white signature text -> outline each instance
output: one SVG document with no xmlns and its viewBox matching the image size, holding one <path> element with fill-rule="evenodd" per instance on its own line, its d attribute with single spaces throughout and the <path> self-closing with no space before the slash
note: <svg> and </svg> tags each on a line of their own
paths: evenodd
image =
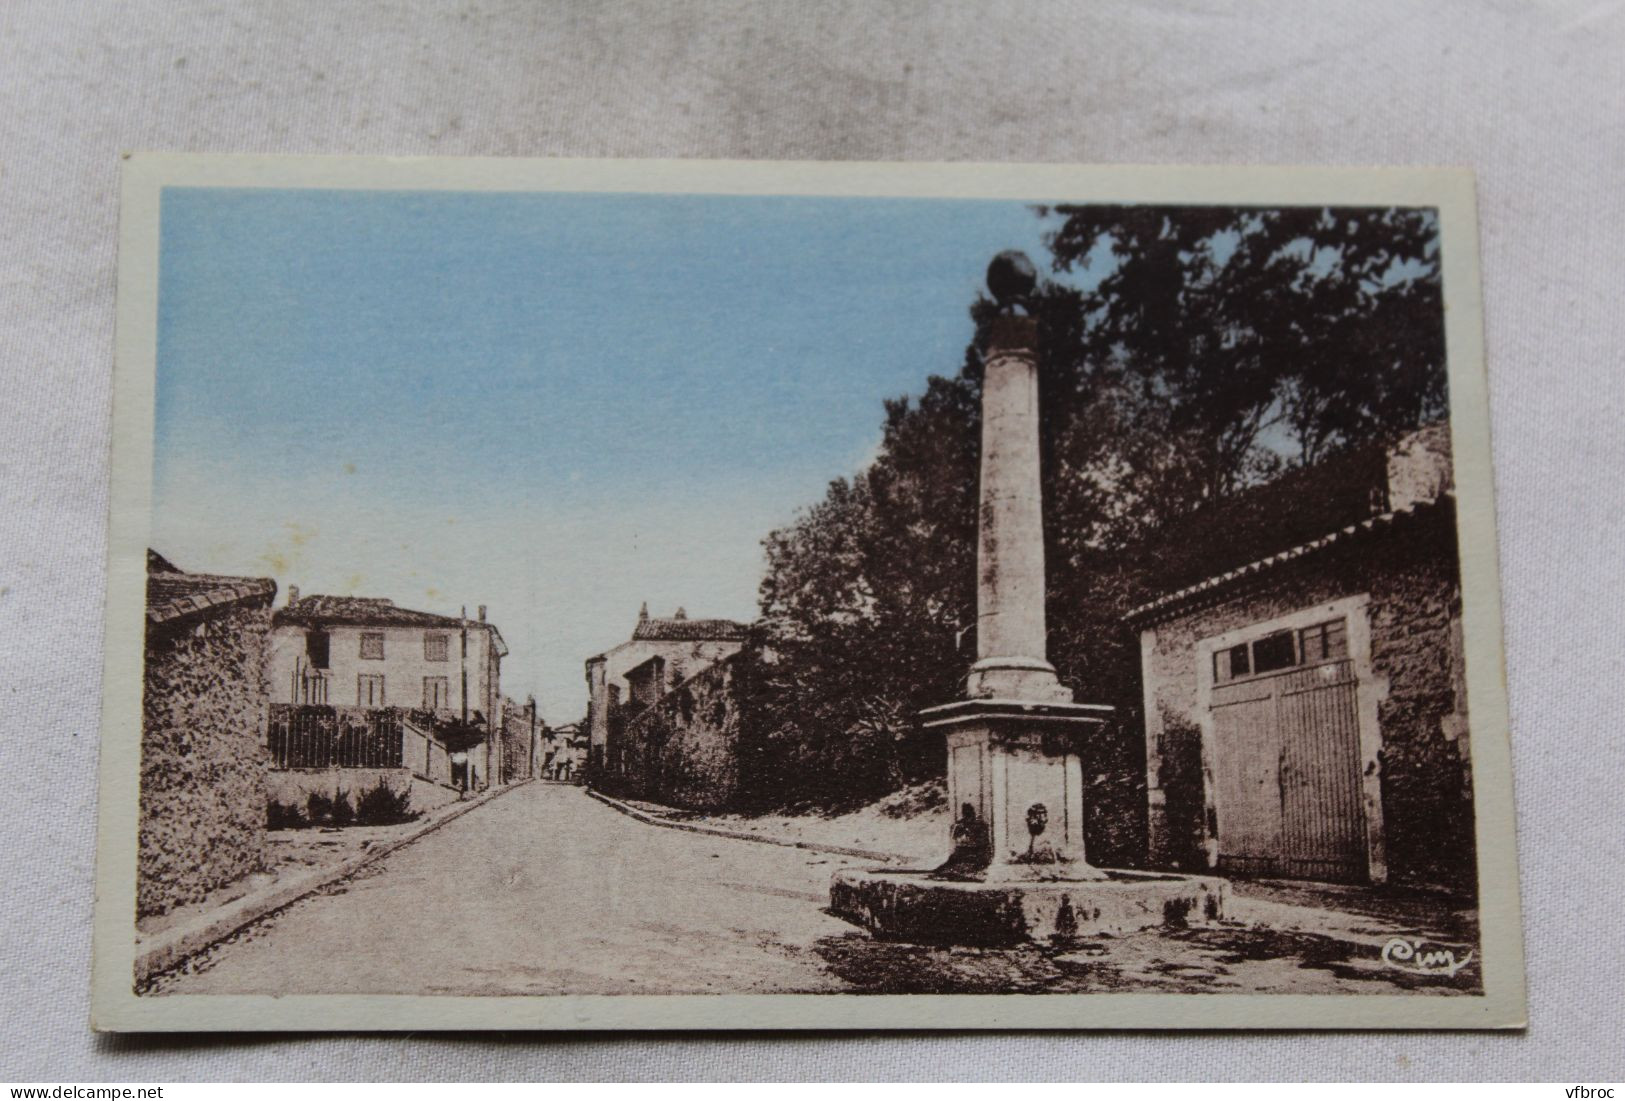
<svg viewBox="0 0 1625 1101">
<path fill-rule="evenodd" d="M 1470 950 L 1458 958 L 1453 948 L 1426 948 L 1423 941 L 1397 937 L 1389 940 L 1384 946 L 1381 953 L 1381 960 L 1387 967 L 1416 974 L 1454 976 L 1472 961 L 1474 953 Z"/>
</svg>

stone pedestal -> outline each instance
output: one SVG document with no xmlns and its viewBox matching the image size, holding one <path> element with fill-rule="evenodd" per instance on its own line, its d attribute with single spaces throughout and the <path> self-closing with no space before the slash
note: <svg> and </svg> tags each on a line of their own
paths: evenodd
<svg viewBox="0 0 1625 1101">
<path fill-rule="evenodd" d="M 1104 875 L 1089 865 L 1085 847 L 1085 808 L 1082 748 L 1086 738 L 1112 720 L 1113 709 L 1107 706 L 982 699 L 963 701 L 922 712 L 924 726 L 943 732 L 946 740 L 948 801 L 956 822 L 978 822 L 985 825 L 989 847 L 986 869 L 964 871 L 988 880 L 1099 879 Z"/>
<path fill-rule="evenodd" d="M 853 869 L 837 872 L 831 884 L 831 910 L 882 938 L 928 944 L 998 947 L 1033 941 L 1062 943 L 1099 934 L 1122 935 L 1153 927 L 1182 927 L 1214 922 L 1224 917 L 1229 887 L 1222 879 L 1097 868 L 1089 863 L 1085 840 L 1087 804 L 1081 751 L 1088 738 L 1114 719 L 1112 707 L 975 698 L 922 712 L 925 725 L 945 732 L 949 805 L 955 816 L 953 854 L 942 865 L 925 870 Z M 986 844 L 966 844 L 966 838 L 981 838 Z"/>
</svg>

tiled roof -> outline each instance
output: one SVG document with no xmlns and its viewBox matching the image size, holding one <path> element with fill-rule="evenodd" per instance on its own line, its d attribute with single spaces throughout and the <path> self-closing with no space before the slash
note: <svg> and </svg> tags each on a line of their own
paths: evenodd
<svg viewBox="0 0 1625 1101">
<path fill-rule="evenodd" d="M 1453 516 L 1454 493 L 1446 493 L 1436 499 L 1418 503 L 1406 508 L 1380 514 L 1279 552 L 1209 577 L 1196 584 L 1177 590 L 1133 609 L 1123 618 L 1133 626 L 1163 618 L 1211 596 L 1215 596 L 1250 578 L 1254 578 L 1337 545 L 1344 545 L 1363 536 L 1380 533 L 1439 513 L 1440 509 L 1448 509 Z"/>
<path fill-rule="evenodd" d="M 261 598 L 270 601 L 278 589 L 273 579 L 182 572 L 156 552 L 149 551 L 147 587 L 147 620 L 149 624 L 163 624 L 243 601 Z"/>
<path fill-rule="evenodd" d="M 725 619 L 652 618 L 639 621 L 632 635 L 632 641 L 737 641 L 746 639 L 748 629 L 745 624 Z"/>
<path fill-rule="evenodd" d="M 1312 466 L 1297 468 L 1270 481 L 1216 500 L 1167 523 L 1140 548 L 1137 556 L 1144 571 L 1148 594 L 1181 589 L 1365 520 L 1389 510 L 1385 449 L 1369 446 L 1332 456 Z"/>
<path fill-rule="evenodd" d="M 333 625 L 459 629 L 466 623 L 470 628 L 489 628 L 499 657 L 509 652 L 499 630 L 490 622 L 469 620 L 398 607 L 388 598 L 333 596 L 317 594 L 303 598 L 274 613 L 272 626 L 304 626 L 311 627 Z"/>
<path fill-rule="evenodd" d="M 274 618 L 274 625 L 317 626 L 327 624 L 374 626 L 436 627 L 454 628 L 461 626 L 463 621 L 457 618 L 397 607 L 389 599 L 341 596 L 312 595 L 303 598 L 278 611 Z"/>
</svg>

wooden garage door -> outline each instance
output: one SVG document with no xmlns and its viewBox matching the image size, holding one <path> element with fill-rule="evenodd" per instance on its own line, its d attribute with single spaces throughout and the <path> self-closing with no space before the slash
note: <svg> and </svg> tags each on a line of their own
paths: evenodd
<svg viewBox="0 0 1625 1101">
<path fill-rule="evenodd" d="M 1220 865 L 1223 870 L 1337 881 L 1360 881 L 1368 875 L 1361 795 L 1356 676 L 1347 657 L 1304 663 L 1301 648 L 1292 668 L 1216 682 L 1211 700 L 1214 735 L 1215 792 Z"/>
</svg>

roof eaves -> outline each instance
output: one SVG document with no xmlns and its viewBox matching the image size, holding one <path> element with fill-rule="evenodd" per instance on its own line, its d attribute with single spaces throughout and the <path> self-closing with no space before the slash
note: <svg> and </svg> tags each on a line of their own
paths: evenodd
<svg viewBox="0 0 1625 1101">
<path fill-rule="evenodd" d="M 274 600 L 277 587 L 273 579 L 230 577 L 217 575 L 167 574 L 159 573 L 148 576 L 163 578 L 171 577 L 191 583 L 220 582 L 215 587 L 182 595 L 148 606 L 146 616 L 148 622 L 155 625 L 168 623 L 213 609 L 262 597 Z"/>
<path fill-rule="evenodd" d="M 469 621 L 439 614 L 399 607 L 390 603 L 383 603 L 375 606 L 365 598 L 352 599 L 311 596 L 277 611 L 275 621 L 276 626 L 317 626 L 325 624 L 356 626 L 405 627 L 451 629 L 469 625 Z"/>
<path fill-rule="evenodd" d="M 1288 563 L 1296 561 L 1361 535 L 1392 526 L 1398 521 L 1427 512 L 1447 501 L 1454 503 L 1454 493 L 1447 492 L 1437 498 L 1371 517 L 1358 523 L 1349 525 L 1318 538 L 1214 576 L 1161 597 L 1132 609 L 1123 616 L 1123 621 L 1131 625 L 1163 617 L 1205 595 L 1218 593 L 1244 580 L 1262 575 Z"/>
</svg>

